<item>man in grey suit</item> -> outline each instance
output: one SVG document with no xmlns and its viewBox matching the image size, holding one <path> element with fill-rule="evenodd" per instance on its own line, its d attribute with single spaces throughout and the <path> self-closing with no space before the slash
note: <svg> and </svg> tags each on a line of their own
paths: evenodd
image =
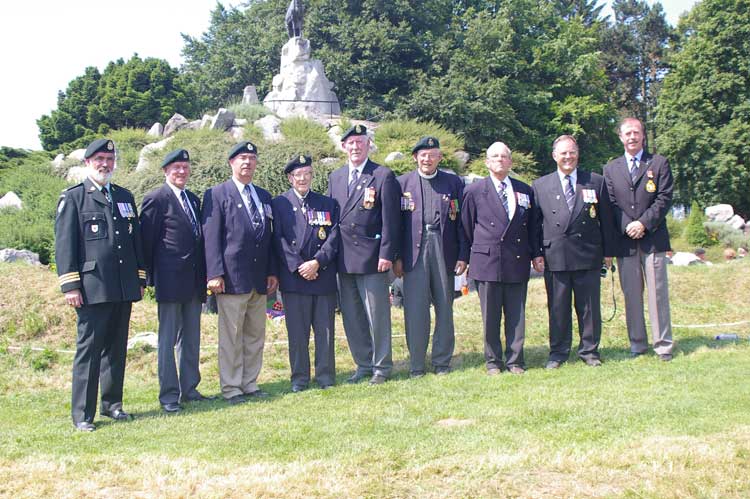
<svg viewBox="0 0 750 499">
<path fill-rule="evenodd" d="M 618 131 L 625 150 L 625 154 L 609 162 L 603 170 L 613 209 L 616 236 L 615 251 L 620 269 L 620 281 L 625 300 L 627 328 L 633 357 L 644 354 L 648 347 L 643 305 L 644 280 L 648 291 L 649 312 L 653 338 L 653 349 L 662 361 L 672 360 L 673 346 L 668 287 L 666 252 L 671 250 L 665 217 L 672 203 L 673 177 L 667 160 L 663 156 L 648 153 L 644 148 L 645 133 L 641 122 L 634 118 L 626 118 L 620 124 Z"/>
<path fill-rule="evenodd" d="M 158 374 L 160 386 L 159 399 L 164 412 L 173 413 L 181 410 L 179 403 L 208 399 L 196 390 L 201 378 L 199 370 L 201 305 L 206 299 L 206 277 L 203 235 L 200 227 L 201 211 L 198 197 L 185 188 L 191 173 L 189 153 L 182 148 L 168 153 L 162 163 L 166 183 L 145 195 L 142 205 L 140 219 L 145 261 L 149 285 L 155 286 L 159 323 Z M 177 349 L 179 372 L 175 360 L 175 345 Z"/>
<path fill-rule="evenodd" d="M 342 137 L 342 146 L 348 157 L 348 163 L 330 174 L 327 195 L 335 199 L 340 207 L 340 236 L 338 252 L 339 290 L 344 328 L 352 355 L 357 367 L 356 371 L 347 381 L 353 384 L 370 377 L 370 384 L 377 385 L 384 383 L 390 374 L 392 365 L 390 304 L 388 274 L 397 253 L 399 245 L 400 214 L 399 209 L 400 188 L 395 176 L 391 170 L 368 159 L 370 143 L 366 127 L 358 124 L 346 131 Z"/>
<path fill-rule="evenodd" d="M 572 326 L 571 307 L 573 294 L 580 336 L 578 355 L 587 365 L 594 367 L 601 365 L 600 355 L 598 350 L 601 332 L 600 291 L 600 273 L 603 257 L 607 267 L 611 267 L 611 207 L 603 176 L 578 169 L 578 146 L 575 138 L 569 135 L 562 135 L 553 142 L 553 157 L 558 167 L 556 171 L 536 180 L 532 186 L 536 204 L 537 220 L 541 220 L 542 230 L 537 243 L 544 255 L 535 258 L 535 268 L 543 265 L 549 317 L 550 352 L 546 368 L 555 369 L 568 360 L 572 341 Z"/>
</svg>

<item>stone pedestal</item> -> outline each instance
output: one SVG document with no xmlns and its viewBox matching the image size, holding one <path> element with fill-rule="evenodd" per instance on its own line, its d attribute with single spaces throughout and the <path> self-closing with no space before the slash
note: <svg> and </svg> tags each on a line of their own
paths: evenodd
<svg viewBox="0 0 750 499">
<path fill-rule="evenodd" d="M 336 115 L 340 115 L 340 107 L 336 94 L 332 91 L 333 85 L 326 77 L 321 60 L 310 59 L 311 52 L 309 40 L 301 37 L 293 37 L 282 48 L 280 73 L 275 76 L 272 83 L 273 89 L 264 99 L 264 105 L 275 112 L 279 117 L 300 116 L 315 118 Z"/>
</svg>

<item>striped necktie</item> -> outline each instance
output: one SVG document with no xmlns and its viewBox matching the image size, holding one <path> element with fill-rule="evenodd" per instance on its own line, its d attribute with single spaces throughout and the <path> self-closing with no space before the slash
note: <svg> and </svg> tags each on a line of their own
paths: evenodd
<svg viewBox="0 0 750 499">
<path fill-rule="evenodd" d="M 565 178 L 566 182 L 565 193 L 566 202 L 569 209 L 572 213 L 575 203 L 575 192 L 573 188 L 571 176 L 566 174 Z"/>
</svg>

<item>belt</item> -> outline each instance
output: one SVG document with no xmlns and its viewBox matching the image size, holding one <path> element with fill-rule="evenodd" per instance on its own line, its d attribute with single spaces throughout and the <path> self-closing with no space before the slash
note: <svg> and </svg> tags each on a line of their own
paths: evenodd
<svg viewBox="0 0 750 499">
<path fill-rule="evenodd" d="M 427 231 L 439 231 L 440 229 L 440 224 L 425 224 L 423 228 Z"/>
</svg>

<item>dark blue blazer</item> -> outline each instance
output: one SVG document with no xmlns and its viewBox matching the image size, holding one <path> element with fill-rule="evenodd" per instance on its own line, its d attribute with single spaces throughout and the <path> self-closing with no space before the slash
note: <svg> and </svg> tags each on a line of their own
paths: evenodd
<svg viewBox="0 0 750 499">
<path fill-rule="evenodd" d="M 517 201 L 514 216 L 510 220 L 491 179 L 487 177 L 466 187 L 462 209 L 462 225 L 470 247 L 470 253 L 468 277 L 480 281 L 515 283 L 527 281 L 530 275 L 531 258 L 539 255 L 539 251 L 535 248 L 538 226 L 533 208 L 536 202 L 531 188 L 526 184 L 515 179 L 510 179 Z M 529 207 L 525 208 L 518 204 L 519 192 L 529 197 Z"/>
<path fill-rule="evenodd" d="M 469 252 L 468 242 L 461 226 L 461 204 L 463 197 L 464 183 L 458 176 L 438 170 L 436 177 L 430 183 L 436 191 L 443 197 L 440 207 L 440 227 L 445 264 L 448 271 L 452 275 L 457 260 L 468 262 Z M 401 256 L 405 272 L 412 271 L 420 253 L 420 243 L 424 225 L 422 218 L 423 201 L 419 175 L 416 170 L 397 177 L 403 195 L 409 193 L 414 203 L 414 211 L 401 207 L 402 221 L 402 233 Z M 459 207 L 455 220 L 451 220 L 449 214 L 451 201 L 458 203 Z"/>
<path fill-rule="evenodd" d="M 311 191 L 307 195 L 307 204 L 309 209 L 318 212 L 329 213 L 331 225 L 311 225 L 300 207 L 299 199 L 291 189 L 273 199 L 274 227 L 273 239 L 275 252 L 278 256 L 278 274 L 281 292 L 286 292 L 313 295 L 322 295 L 335 293 L 337 288 L 336 276 L 339 239 L 338 217 L 339 213 L 338 205 L 334 199 Z M 320 265 L 317 279 L 309 281 L 300 276 L 297 270 L 300 264 L 315 258 Z"/>
<path fill-rule="evenodd" d="M 600 269 L 604 256 L 613 256 L 611 204 L 603 176 L 578 169 L 577 173 L 575 202 L 572 214 L 568 208 L 557 170 L 538 179 L 533 184 L 537 217 L 541 221 L 542 227 L 537 244 L 542 250 L 545 260 L 545 269 L 551 271 L 571 271 Z M 583 194 L 585 188 L 596 192 L 596 202 L 584 202 Z"/>
<path fill-rule="evenodd" d="M 348 164 L 330 173 L 327 195 L 335 199 L 340 205 L 340 239 L 338 255 L 338 272 L 361 274 L 377 273 L 378 258 L 394 261 L 399 251 L 400 232 L 400 188 L 395 176 L 390 169 L 368 160 L 364 167 L 353 195 L 349 197 L 347 193 L 349 174 Z M 364 195 L 369 187 L 375 190 L 375 200 L 371 207 L 365 203 Z"/>
<path fill-rule="evenodd" d="M 229 294 L 244 294 L 254 290 L 260 294 L 267 294 L 267 277 L 275 274 L 275 261 L 272 250 L 272 224 L 271 195 L 263 189 L 253 184 L 259 198 L 264 207 L 265 219 L 262 237 L 258 240 L 243 200 L 234 183 L 231 179 L 206 191 L 203 202 L 203 229 L 205 241 L 207 278 L 223 277 L 225 285 L 225 292 Z"/>
<path fill-rule="evenodd" d="M 197 294 L 204 302 L 206 295 L 206 273 L 203 236 L 202 231 L 197 239 L 194 235 L 192 225 L 179 200 L 167 183 L 150 192 L 144 197 L 140 214 L 141 230 L 148 284 L 155 287 L 156 298 L 157 302 L 189 302 Z M 200 225 L 201 215 L 200 201 L 192 192 L 185 190 L 188 200 L 196 216 L 196 222 Z"/>
<path fill-rule="evenodd" d="M 631 179 L 629 169 L 624 155 L 613 160 L 604 167 L 604 175 L 610 199 L 612 203 L 615 228 L 615 240 L 614 255 L 619 256 L 635 255 L 638 247 L 645 253 L 665 252 L 671 250 L 669 236 L 666 223 L 666 216 L 672 204 L 673 178 L 669 164 L 665 157 L 644 151 L 639 168 L 639 174 L 634 183 Z M 646 228 L 644 237 L 637 240 L 630 239 L 625 233 L 626 225 L 635 220 L 641 221 Z M 650 178 L 654 185 L 653 193 L 646 189 Z"/>
</svg>

